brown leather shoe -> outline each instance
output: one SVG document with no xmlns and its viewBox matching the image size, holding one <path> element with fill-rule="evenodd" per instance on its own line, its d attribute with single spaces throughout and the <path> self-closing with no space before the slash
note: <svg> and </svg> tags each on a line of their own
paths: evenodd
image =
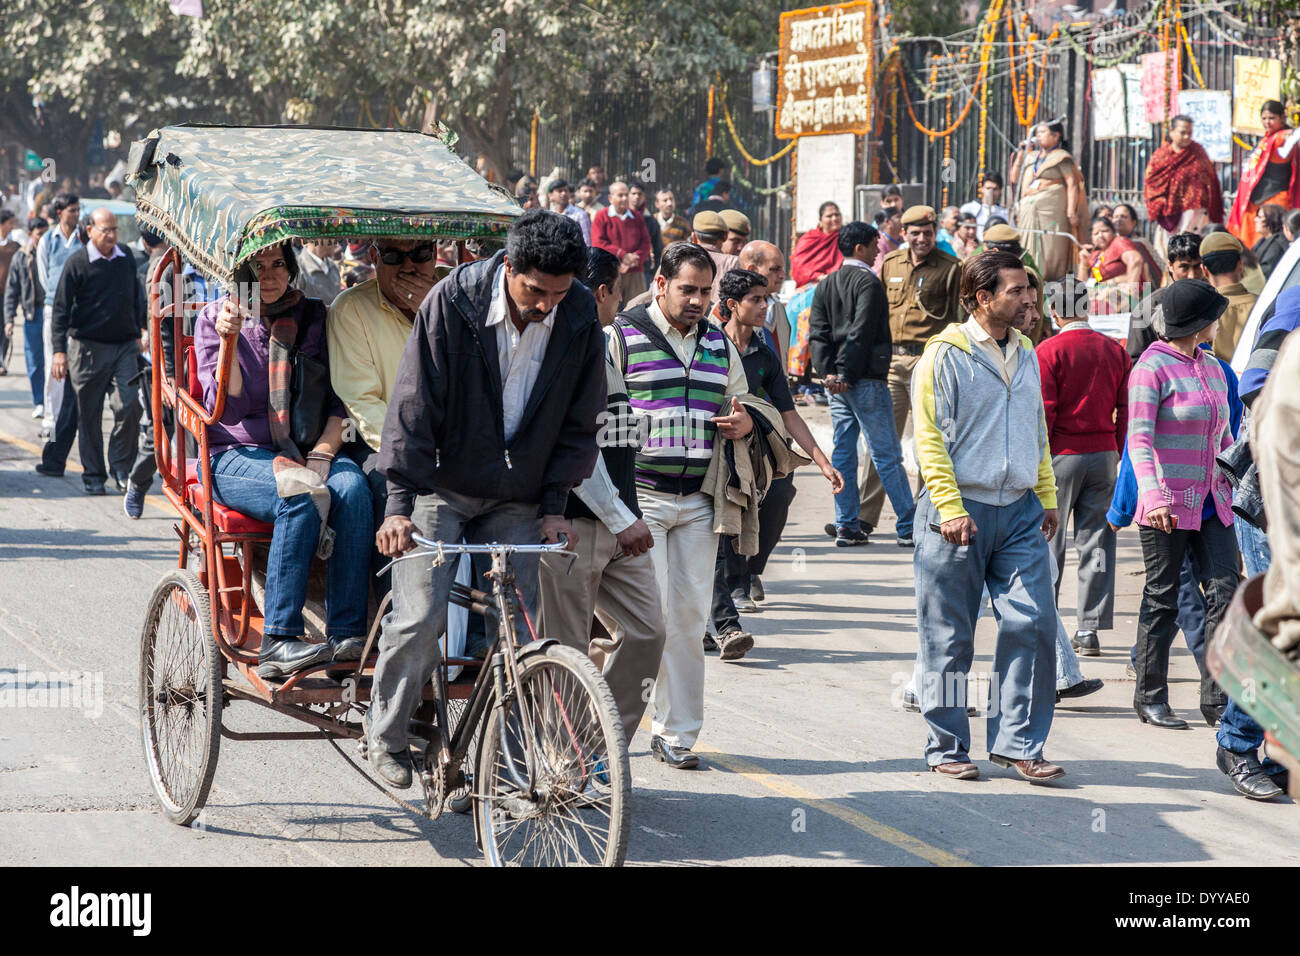
<svg viewBox="0 0 1300 956">
<path fill-rule="evenodd" d="M 990 754 L 989 758 L 991 762 L 1000 767 L 1013 769 L 1024 779 L 1032 783 L 1043 783 L 1059 779 L 1065 775 L 1064 769 L 1041 758 L 1015 760 L 995 754 Z"/>
<path fill-rule="evenodd" d="M 973 763 L 969 762 L 953 761 L 930 766 L 931 771 L 956 779 L 976 779 L 979 775 L 979 768 Z"/>
</svg>

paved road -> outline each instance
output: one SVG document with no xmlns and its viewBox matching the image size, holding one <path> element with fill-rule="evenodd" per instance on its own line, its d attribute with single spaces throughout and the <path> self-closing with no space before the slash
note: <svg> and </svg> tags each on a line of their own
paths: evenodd
<svg viewBox="0 0 1300 956">
<path fill-rule="evenodd" d="M 769 597 L 760 614 L 746 616 L 758 644 L 742 664 L 708 661 L 706 724 L 699 749 L 708 767 L 696 773 L 672 771 L 650 759 L 644 729 L 632 743 L 631 862 L 648 863 L 965 865 L 1038 864 L 1300 863 L 1294 804 L 1253 804 L 1233 794 L 1213 764 L 1214 734 L 1199 721 L 1194 663 L 1180 643 L 1174 654 L 1172 702 L 1194 729 L 1174 733 L 1139 725 L 1130 708 L 1132 685 L 1123 674 L 1142 581 L 1136 534 L 1121 536 L 1119 612 L 1102 657 L 1085 662 L 1085 673 L 1107 679 L 1105 690 L 1057 716 L 1046 753 L 1069 771 L 1058 786 L 1034 788 L 981 760 L 982 780 L 958 783 L 924 772 L 922 722 L 891 704 L 912 665 L 916 639 L 910 553 L 894 546 L 890 521 L 868 548 L 844 553 L 819 530 L 829 516 L 829 494 L 819 475 L 802 474 L 786 537 L 765 578 Z M 146 774 L 135 713 L 139 632 L 146 602 L 158 578 L 176 563 L 177 540 L 164 501 L 151 502 L 142 521 L 128 521 L 118 499 L 85 497 L 74 472 L 61 481 L 34 475 L 36 437 L 18 357 L 0 382 L 0 678 L 49 671 L 88 673 L 102 682 L 102 709 L 7 707 L 0 715 L 0 864 L 481 864 L 468 819 L 448 815 L 431 823 L 391 805 L 321 742 L 224 743 L 202 830 L 175 828 L 157 812 Z M 235 730 L 294 729 L 294 722 L 244 704 L 225 712 Z M 979 626 L 975 670 L 991 669 L 993 627 L 987 616 Z M 1075 590 L 1068 576 L 1061 600 L 1070 624 Z M 984 728 L 976 723 L 972 754 L 984 756 Z M 811 408 L 807 415 L 824 435 L 825 411 Z"/>
</svg>

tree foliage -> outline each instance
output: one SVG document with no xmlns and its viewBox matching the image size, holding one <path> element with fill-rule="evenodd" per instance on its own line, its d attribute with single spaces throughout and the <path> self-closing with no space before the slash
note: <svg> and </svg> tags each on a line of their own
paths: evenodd
<svg viewBox="0 0 1300 956">
<path fill-rule="evenodd" d="M 736 70 L 775 45 L 779 0 L 719 0 L 708 7 L 615 0 L 509 0 L 475 4 L 459 0 L 205 0 L 203 19 L 174 16 L 164 0 L 5 0 L 0 9 L 0 80 L 6 115 L 0 117 L 0 132 L 53 151 L 85 150 L 86 125 L 101 117 L 127 140 L 163 123 L 186 121 L 421 126 L 436 118 L 459 132 L 467 145 L 483 153 L 500 175 L 511 163 L 510 138 L 537 110 L 546 116 L 579 102 L 617 103 L 637 93 L 634 108 L 648 119 L 671 112 L 685 95 L 698 95 L 717 70 Z M 43 101 L 39 116 L 30 104 L 34 93 Z"/>
</svg>

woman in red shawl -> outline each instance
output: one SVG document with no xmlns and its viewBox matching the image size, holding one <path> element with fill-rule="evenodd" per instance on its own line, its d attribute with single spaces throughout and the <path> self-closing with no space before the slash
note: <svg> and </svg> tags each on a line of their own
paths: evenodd
<svg viewBox="0 0 1300 956">
<path fill-rule="evenodd" d="M 1169 235 L 1187 231 L 1199 232 L 1205 221 L 1221 224 L 1224 220 L 1222 188 L 1213 164 L 1202 146 L 1192 140 L 1193 118 L 1179 114 L 1171 119 L 1166 142 L 1158 148 L 1146 168 L 1144 196 L 1150 221 L 1160 227 L 1155 236 L 1157 248 L 1163 253 Z"/>
<path fill-rule="evenodd" d="M 1238 237 L 1249 250 L 1259 238 L 1255 218 L 1258 207 L 1274 202 L 1288 209 L 1300 207 L 1300 179 L 1296 174 L 1296 150 L 1282 151 L 1292 132 L 1286 124 L 1284 106 L 1279 102 L 1270 99 L 1261 107 L 1261 121 L 1266 133 L 1245 162 L 1239 188 L 1227 224 L 1229 231 Z"/>
<path fill-rule="evenodd" d="M 837 246 L 837 238 L 842 224 L 842 214 L 837 204 L 827 201 L 819 207 L 818 226 L 804 233 L 797 241 L 791 259 L 791 273 L 797 287 L 801 288 L 809 283 L 817 281 L 839 268 L 844 259 Z"/>
</svg>

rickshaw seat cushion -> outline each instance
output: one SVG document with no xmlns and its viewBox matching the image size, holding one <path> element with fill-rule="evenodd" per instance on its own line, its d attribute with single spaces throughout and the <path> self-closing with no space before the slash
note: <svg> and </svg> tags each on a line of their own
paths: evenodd
<svg viewBox="0 0 1300 956">
<path fill-rule="evenodd" d="M 217 530 L 227 534 L 245 534 L 270 535 L 274 529 L 271 524 L 249 517 L 215 500 L 213 500 L 213 520 Z M 198 459 L 186 459 L 186 498 L 199 512 L 203 511 L 206 501 L 206 490 L 198 479 Z"/>
</svg>

